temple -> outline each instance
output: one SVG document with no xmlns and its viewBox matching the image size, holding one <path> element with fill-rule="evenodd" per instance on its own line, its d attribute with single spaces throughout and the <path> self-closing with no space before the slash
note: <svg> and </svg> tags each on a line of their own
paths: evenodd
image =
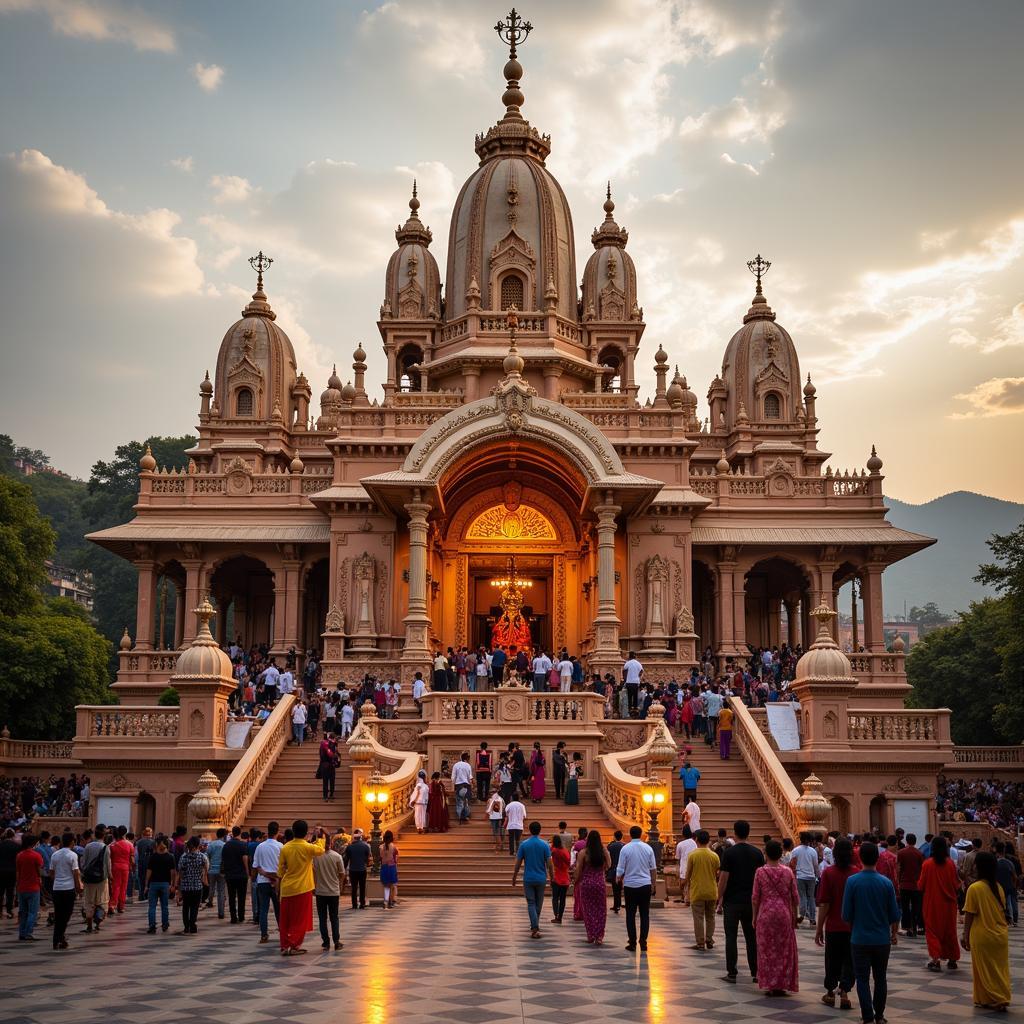
<svg viewBox="0 0 1024 1024">
<path fill-rule="evenodd" d="M 638 651 L 649 681 L 683 680 L 709 646 L 722 666 L 761 645 L 814 645 L 798 666 L 799 748 L 779 751 L 761 710 L 736 705 L 739 759 L 714 770 L 730 781 L 706 813 L 711 822 L 743 810 L 759 828 L 792 832 L 804 820 L 843 828 L 891 824 L 902 812 L 928 816 L 937 773 L 954 760 L 947 710 L 903 710 L 907 689 L 901 640 L 887 651 L 883 634 L 883 571 L 933 542 L 887 521 L 881 459 L 872 448 L 863 468 L 837 470 L 820 444 L 817 393 L 765 292 L 767 259 L 750 260 L 755 292 L 745 311 L 738 279 L 735 331 L 724 326 L 722 371 L 708 384 L 704 409 L 684 373 L 688 352 L 644 349 L 643 289 L 609 188 L 592 234 L 593 252 L 578 275 L 572 213 L 546 162 L 553 142 L 525 119 L 519 32 L 505 66 L 502 116 L 474 142 L 477 159 L 451 214 L 443 285 L 415 185 L 383 279 L 378 327 L 388 369 L 381 394 L 367 387 L 365 350 L 355 347 L 348 381 L 333 371 L 314 409 L 311 385 L 273 308 L 270 258 L 253 257 L 257 287 L 199 386 L 198 439 L 185 472 L 169 471 L 144 456 L 135 518 L 89 538 L 135 564 L 138 574 L 137 618 L 121 645 L 116 708 L 81 708 L 73 755 L 100 781 L 94 792 L 133 799 L 132 823 L 233 823 L 296 810 L 284 780 L 301 754 L 286 746 L 289 696 L 241 748 L 226 742 L 226 701 L 233 685 L 219 645 L 267 643 L 276 655 L 321 649 L 324 683 L 428 675 L 434 649 L 529 637 L 535 647 L 579 653 L 591 672 L 619 672 L 628 650 Z M 395 827 L 420 764 L 433 771 L 471 740 L 567 739 L 595 766 L 583 789 L 599 814 L 619 825 L 645 819 L 639 791 L 646 775 L 672 783 L 676 744 L 659 719 L 603 721 L 603 700 L 591 693 L 532 695 L 512 687 L 493 694 L 429 694 L 421 718 L 365 719 L 345 753 L 353 823 L 368 822 L 357 795 L 374 769 L 392 786 Z M 837 592 L 857 579 L 865 608 L 858 649 L 847 657 L 834 643 Z M 163 578 L 178 591 L 172 643 L 163 648 L 157 629 L 157 584 Z M 170 680 L 183 696 L 180 709 L 155 706 Z M 641 393 L 637 360 L 654 368 L 654 392 Z"/>
</svg>

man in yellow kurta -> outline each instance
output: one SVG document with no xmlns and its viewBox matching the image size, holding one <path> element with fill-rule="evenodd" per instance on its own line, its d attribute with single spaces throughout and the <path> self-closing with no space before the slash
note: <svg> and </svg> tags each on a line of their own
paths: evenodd
<svg viewBox="0 0 1024 1024">
<path fill-rule="evenodd" d="M 302 945 L 305 935 L 313 928 L 312 907 L 312 895 L 314 887 L 312 864 L 313 859 L 325 853 L 325 835 L 319 827 L 315 830 L 313 842 L 307 840 L 309 829 L 307 821 L 299 819 L 291 826 L 294 838 L 281 849 L 277 875 L 280 887 L 280 913 L 279 922 L 281 953 L 285 956 L 303 954 L 307 952 Z"/>
</svg>

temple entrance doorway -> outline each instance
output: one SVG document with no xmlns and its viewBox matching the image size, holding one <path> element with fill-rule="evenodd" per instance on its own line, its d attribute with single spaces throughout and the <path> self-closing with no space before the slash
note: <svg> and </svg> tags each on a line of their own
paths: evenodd
<svg viewBox="0 0 1024 1024">
<path fill-rule="evenodd" d="M 552 596 L 553 558 L 533 555 L 507 555 L 502 552 L 469 556 L 469 613 L 471 624 L 471 646 L 491 648 L 495 639 L 507 646 L 513 644 L 551 652 L 553 643 L 551 606 Z M 508 600 L 509 592 L 517 589 L 519 593 L 521 624 L 515 622 L 515 594 L 511 606 Z"/>
</svg>

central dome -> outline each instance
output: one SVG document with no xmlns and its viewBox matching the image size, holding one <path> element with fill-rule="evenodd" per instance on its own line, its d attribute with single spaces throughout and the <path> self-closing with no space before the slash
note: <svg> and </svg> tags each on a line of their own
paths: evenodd
<svg viewBox="0 0 1024 1024">
<path fill-rule="evenodd" d="M 560 185 L 543 163 L 550 149 L 550 138 L 539 133 L 519 113 L 524 99 L 518 83 L 523 70 L 517 60 L 509 60 L 504 69 L 508 85 L 503 97 L 507 107 L 504 117 L 486 133 L 477 137 L 476 148 L 481 164 L 461 189 L 451 219 L 446 280 L 446 319 L 451 320 L 463 315 L 469 307 L 498 311 L 513 305 L 527 313 L 551 308 L 570 320 L 578 317 L 573 229 L 570 208 Z"/>
</svg>

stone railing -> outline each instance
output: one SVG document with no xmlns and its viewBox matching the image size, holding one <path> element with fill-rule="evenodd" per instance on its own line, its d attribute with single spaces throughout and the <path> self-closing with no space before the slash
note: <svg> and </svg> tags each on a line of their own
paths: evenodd
<svg viewBox="0 0 1024 1024">
<path fill-rule="evenodd" d="M 435 724 L 486 722 L 501 726 L 574 723 L 579 724 L 592 724 L 603 721 L 604 698 L 598 694 L 586 692 L 564 694 L 556 693 L 536 693 L 523 687 L 509 686 L 487 693 L 427 693 L 423 699 L 423 721 Z"/>
<path fill-rule="evenodd" d="M 1015 746 L 954 746 L 953 751 L 953 760 L 947 764 L 947 769 L 954 770 L 958 768 L 982 769 L 1014 766 L 1024 769 L 1024 744 Z"/>
<path fill-rule="evenodd" d="M 822 476 L 794 476 L 789 473 L 763 475 L 734 471 L 720 475 L 694 467 L 691 471 L 690 486 L 704 496 L 711 498 L 715 504 L 747 504 L 746 499 L 757 499 L 753 504 L 762 504 L 764 499 L 776 497 L 805 499 L 801 504 L 828 507 L 841 503 L 845 507 L 874 507 L 883 504 L 881 477 L 862 473 L 827 473 Z M 705 438 L 700 436 L 699 447 L 719 448 L 718 441 L 712 440 L 705 444 Z"/>
<path fill-rule="evenodd" d="M 2 736 L 0 740 L 0 764 L 24 765 L 29 766 L 34 762 L 48 763 L 70 761 L 74 760 L 73 741 L 41 741 L 12 739 L 8 736 Z"/>
<path fill-rule="evenodd" d="M 117 705 L 91 706 L 82 705 L 76 708 L 76 743 L 99 739 L 108 740 L 129 740 L 133 743 L 147 741 L 162 743 L 169 739 L 176 740 L 179 734 L 180 718 L 179 708 L 162 706 L 134 707 Z"/>
<path fill-rule="evenodd" d="M 237 824 L 241 824 L 291 735 L 291 710 L 296 698 L 292 693 L 281 698 L 259 730 L 252 738 L 250 744 L 231 772 L 219 788 L 224 804 L 221 820 L 224 827 L 230 828 Z"/>
<path fill-rule="evenodd" d="M 925 710 L 899 710 L 849 709 L 848 714 L 848 737 L 853 746 L 877 746 L 888 747 L 894 742 L 912 742 L 918 745 L 929 745 L 934 747 L 951 746 L 949 719 L 951 712 L 947 709 Z"/>
<path fill-rule="evenodd" d="M 40 815 L 32 818 L 32 827 L 37 834 L 43 831 L 48 831 L 53 835 L 60 835 L 66 831 L 79 835 L 88 827 L 88 816 L 81 816 Z"/>
<path fill-rule="evenodd" d="M 852 671 L 858 677 L 894 676 L 903 672 L 904 657 L 891 652 L 883 652 L 871 653 L 863 652 L 849 655 Z"/>
<path fill-rule="evenodd" d="M 391 829 L 396 832 L 413 816 L 409 800 L 419 772 L 423 766 L 423 756 L 417 751 L 392 749 L 382 745 L 376 735 L 382 725 L 370 705 L 363 710 L 360 721 L 347 742 L 353 765 L 352 806 L 352 823 L 369 828 L 370 816 L 362 801 L 362 791 L 374 771 L 382 776 L 381 785 L 389 791 L 388 807 L 380 819 L 381 830 Z"/>
<path fill-rule="evenodd" d="M 212 497 L 245 498 L 251 495 L 286 499 L 281 503 L 289 505 L 306 503 L 304 483 L 305 477 L 300 473 L 292 473 L 284 469 L 257 473 L 247 468 L 241 471 L 218 473 L 160 469 L 150 472 L 140 472 L 139 503 L 143 505 L 190 505 Z M 319 484 L 324 478 L 319 475 L 316 490 L 323 489 Z"/>
<path fill-rule="evenodd" d="M 159 650 L 130 650 L 119 652 L 120 665 L 119 679 L 131 676 L 143 681 L 150 681 L 153 676 L 165 679 L 174 673 L 181 651 Z"/>
<path fill-rule="evenodd" d="M 644 784 L 652 777 L 660 782 L 665 799 L 657 822 L 664 838 L 670 835 L 673 827 L 672 790 L 672 779 L 677 751 L 675 742 L 663 721 L 656 717 L 654 727 L 645 742 L 635 749 L 599 755 L 596 759 L 597 787 L 598 800 L 610 820 L 625 832 L 633 825 L 638 825 L 646 830 L 649 824 L 647 812 L 643 799 Z"/>
<path fill-rule="evenodd" d="M 744 760 L 766 804 L 783 835 L 794 837 L 800 833 L 802 822 L 797 806 L 800 794 L 769 744 L 767 739 L 743 702 L 734 697 L 727 700 L 734 713 L 734 736 Z"/>
</svg>

